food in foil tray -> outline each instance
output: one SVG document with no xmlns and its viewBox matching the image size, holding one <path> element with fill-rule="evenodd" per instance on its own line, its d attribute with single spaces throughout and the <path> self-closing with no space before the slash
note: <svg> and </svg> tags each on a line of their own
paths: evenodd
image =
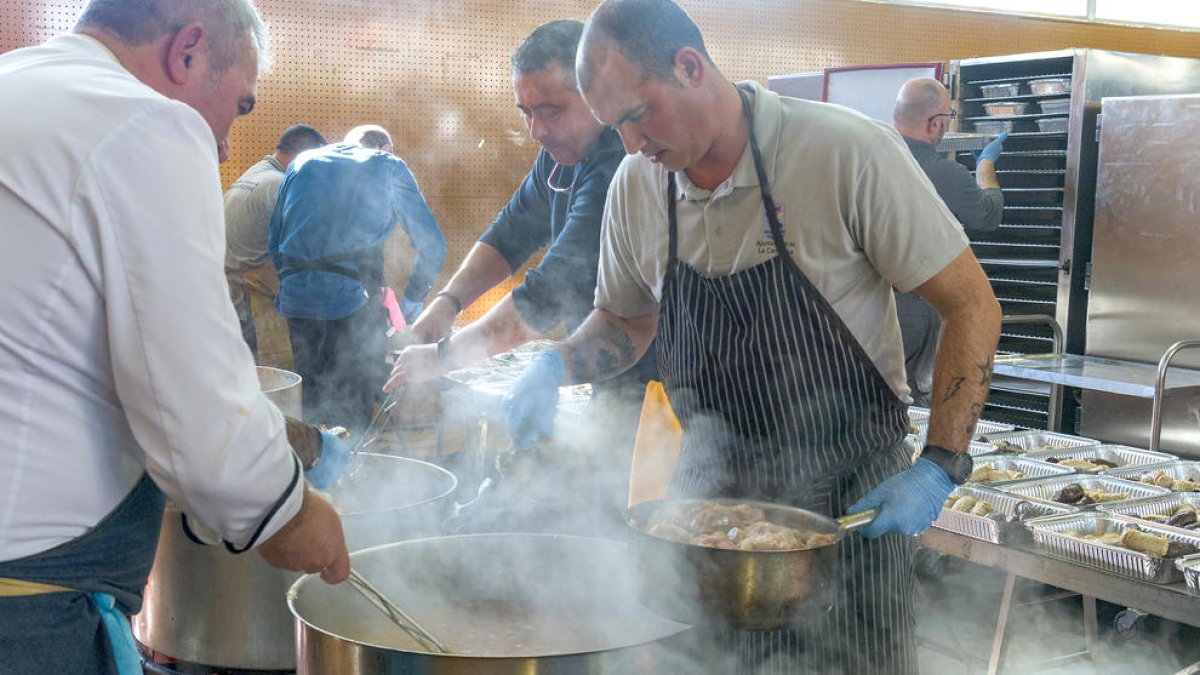
<svg viewBox="0 0 1200 675">
<path fill-rule="evenodd" d="M 1044 461 L 1068 467 L 1082 472 L 1097 473 L 1109 468 L 1115 468 L 1120 465 L 1105 459 L 1099 458 L 1061 458 L 1051 457 L 1043 459 Z"/>
<path fill-rule="evenodd" d="M 1158 469 L 1142 476 L 1139 480 L 1144 483 L 1168 488 L 1177 492 L 1181 492 L 1200 491 L 1200 482 L 1196 481 L 1176 479 L 1162 469 Z"/>
<path fill-rule="evenodd" d="M 1002 440 L 993 441 L 988 439 L 987 436 L 980 436 L 979 439 L 982 442 L 991 443 L 995 448 L 997 453 L 1020 454 L 1025 452 L 1024 448 L 1017 444 Z"/>
<path fill-rule="evenodd" d="M 1127 527 L 1120 532 L 1111 531 L 1097 534 L 1080 532 L 1075 530 L 1065 530 L 1061 533 L 1081 539 L 1124 548 L 1157 557 L 1174 558 L 1200 552 L 1193 544 L 1173 540 L 1161 535 L 1141 531 L 1134 527 Z"/>
<path fill-rule="evenodd" d="M 1051 498 L 1057 502 L 1073 505 L 1085 505 L 1129 499 L 1130 492 L 1107 492 L 1101 489 L 1087 489 L 1075 482 L 1064 487 Z"/>
<path fill-rule="evenodd" d="M 995 469 L 990 462 L 984 462 L 974 467 L 967 480 L 968 483 L 984 483 L 1020 479 L 1026 476 L 1023 472 L 1016 470 Z"/>
<path fill-rule="evenodd" d="M 1200 530 L 1200 518 L 1195 507 L 1189 504 L 1183 504 L 1175 507 L 1169 513 L 1155 513 L 1139 514 L 1140 518 L 1150 521 L 1191 530 Z"/>
<path fill-rule="evenodd" d="M 745 504 L 721 505 L 710 501 L 697 505 L 668 504 L 659 508 L 650 519 L 645 530 L 650 535 L 682 543 L 722 549 L 756 551 L 777 551 L 816 548 L 837 541 L 837 533 L 805 531 L 770 523 L 761 509 Z"/>
<path fill-rule="evenodd" d="M 951 494 L 945 502 L 944 507 L 954 511 L 969 513 L 973 515 L 984 516 L 988 515 L 992 510 L 991 504 L 985 501 L 969 495 L 959 495 Z"/>
</svg>

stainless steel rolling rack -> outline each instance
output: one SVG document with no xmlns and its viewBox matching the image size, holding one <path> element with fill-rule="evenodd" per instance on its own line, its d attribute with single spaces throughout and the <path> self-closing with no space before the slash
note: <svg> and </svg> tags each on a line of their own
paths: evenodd
<svg viewBox="0 0 1200 675">
<path fill-rule="evenodd" d="M 1005 656 L 1005 636 L 1009 614 L 1012 607 L 1017 577 L 1038 581 L 1083 596 L 1086 650 L 1064 655 L 1055 661 L 1085 657 L 1095 648 L 1098 632 L 1094 602 L 1098 599 L 1200 628 L 1200 595 L 1189 591 L 1184 583 L 1158 585 L 1123 577 L 1045 555 L 1029 543 L 1012 546 L 998 545 L 931 527 L 917 539 L 921 547 L 974 563 L 1007 572 L 988 664 L 988 675 L 995 675 L 1001 671 Z M 1200 667 L 1198 663 L 1183 671 L 1188 672 Z"/>
</svg>

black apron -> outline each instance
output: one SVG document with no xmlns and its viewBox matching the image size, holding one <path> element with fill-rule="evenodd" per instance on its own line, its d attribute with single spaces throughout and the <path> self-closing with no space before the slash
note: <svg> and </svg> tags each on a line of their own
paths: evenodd
<svg viewBox="0 0 1200 675">
<path fill-rule="evenodd" d="M 89 593 L 105 593 L 115 598 L 117 607 L 126 614 L 136 614 L 141 608 L 143 590 L 154 559 L 165 501 L 164 495 L 146 474 L 124 500 L 96 526 L 78 538 L 31 556 L 0 563 L 0 577 L 68 587 L 74 591 L 0 598 L 0 675 L 31 675 L 37 673 L 75 673 L 93 675 L 112 675 L 117 672 L 108 635 Z"/>
<path fill-rule="evenodd" d="M 875 486 L 911 464 L 901 442 L 907 427 L 906 406 L 898 399 L 852 333 L 787 252 L 754 132 L 749 101 L 739 89 L 750 130 L 749 142 L 777 255 L 771 260 L 729 276 L 708 278 L 678 260 L 675 179 L 668 176 L 669 261 L 663 284 L 657 335 L 659 367 L 670 402 L 683 427 L 680 458 L 669 489 L 672 497 L 734 497 L 790 504 L 837 517 Z M 851 533 L 839 546 L 839 574 L 833 590 L 832 608 L 804 619 L 793 630 L 740 632 L 730 636 L 739 671 L 755 674 L 813 672 L 904 674 L 916 672 L 914 591 L 912 538 L 890 535 L 872 541 Z M 803 227 L 802 217 L 795 217 L 789 227 Z"/>
</svg>

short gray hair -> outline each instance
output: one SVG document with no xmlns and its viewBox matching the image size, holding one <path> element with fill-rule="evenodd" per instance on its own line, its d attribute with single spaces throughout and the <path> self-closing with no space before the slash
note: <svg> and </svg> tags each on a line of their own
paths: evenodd
<svg viewBox="0 0 1200 675">
<path fill-rule="evenodd" d="M 511 56 L 511 63 L 514 74 L 523 75 L 547 69 L 554 63 L 559 63 L 569 84 L 575 86 L 575 66 L 576 54 L 584 23 L 571 19 L 560 19 L 541 25 L 523 40 Z"/>
<path fill-rule="evenodd" d="M 206 27 L 212 55 L 214 73 L 220 74 L 237 64 L 243 57 L 248 32 L 253 39 L 260 72 L 265 72 L 270 66 L 268 29 L 252 0 L 90 0 L 75 28 L 93 27 L 111 32 L 129 45 L 144 45 L 176 32 L 189 23 L 200 20 Z"/>
<path fill-rule="evenodd" d="M 591 51 L 604 44 L 612 45 L 636 68 L 642 81 L 650 76 L 667 83 L 680 84 L 675 75 L 675 57 L 679 49 L 689 46 L 699 52 L 711 64 L 712 60 L 707 51 L 699 28 L 687 13 L 671 0 L 605 0 L 588 19 L 577 58 L 576 69 L 580 90 L 589 91 L 594 77 Z"/>
<path fill-rule="evenodd" d="M 376 125 L 361 125 L 349 130 L 342 142 L 361 146 L 368 149 L 380 150 L 386 146 L 393 146 L 392 140 L 389 133 L 383 127 Z"/>
</svg>

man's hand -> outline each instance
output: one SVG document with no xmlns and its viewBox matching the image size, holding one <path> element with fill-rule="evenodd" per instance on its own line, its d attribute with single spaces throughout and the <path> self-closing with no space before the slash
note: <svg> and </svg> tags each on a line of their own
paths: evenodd
<svg viewBox="0 0 1200 675">
<path fill-rule="evenodd" d="M 446 372 L 442 366 L 437 356 L 437 346 L 433 344 L 423 344 L 406 347 L 398 356 L 390 376 L 383 388 L 384 392 L 390 393 L 396 389 L 413 384 L 433 379 L 440 376 Z"/>
<path fill-rule="evenodd" d="M 954 486 L 942 468 L 928 459 L 919 458 L 912 467 L 886 480 L 868 493 L 865 497 L 849 507 L 847 513 L 854 513 L 868 509 L 878 509 L 878 514 L 873 522 L 859 530 L 864 537 L 875 538 L 888 533 L 898 533 L 914 536 L 926 530 L 938 516 L 944 503 Z"/>
<path fill-rule="evenodd" d="M 260 544 L 256 549 L 268 564 L 274 567 L 305 573 L 320 573 L 322 579 L 331 585 L 346 580 L 350 570 L 350 563 L 340 520 L 332 506 L 313 490 L 305 488 L 302 507 L 295 516 L 270 538 Z"/>
<path fill-rule="evenodd" d="M 435 298 L 412 325 L 412 329 L 419 342 L 426 343 L 433 343 L 449 335 L 457 317 L 457 309 L 453 303 L 444 298 Z"/>
<path fill-rule="evenodd" d="M 505 417 L 511 439 L 518 448 L 534 447 L 541 438 L 552 436 L 559 387 L 565 375 L 565 367 L 561 356 L 553 351 L 546 351 L 539 354 L 521 374 L 503 400 Z"/>
<path fill-rule="evenodd" d="M 1008 132 L 1006 130 L 990 142 L 981 150 L 976 158 L 977 162 L 985 160 L 995 163 L 998 159 L 1003 149 L 1003 145 L 1008 136 Z"/>
</svg>

